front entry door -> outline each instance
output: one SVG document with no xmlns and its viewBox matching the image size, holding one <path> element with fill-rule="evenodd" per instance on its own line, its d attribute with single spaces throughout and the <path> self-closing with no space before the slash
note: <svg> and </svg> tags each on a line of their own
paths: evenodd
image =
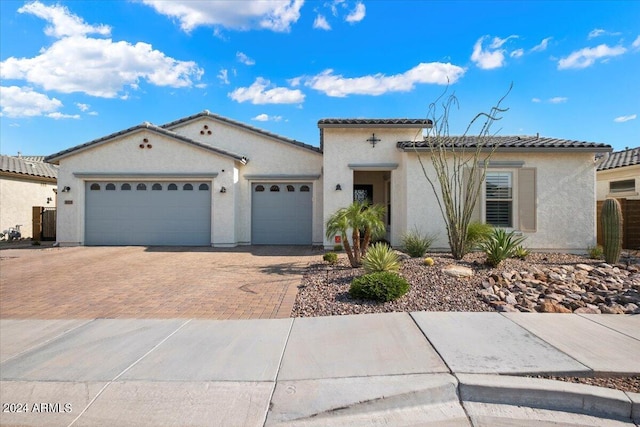
<svg viewBox="0 0 640 427">
<path fill-rule="evenodd" d="M 370 205 L 373 204 L 373 185 L 365 184 L 354 184 L 353 197 L 354 201 L 362 202 L 366 202 Z"/>
</svg>

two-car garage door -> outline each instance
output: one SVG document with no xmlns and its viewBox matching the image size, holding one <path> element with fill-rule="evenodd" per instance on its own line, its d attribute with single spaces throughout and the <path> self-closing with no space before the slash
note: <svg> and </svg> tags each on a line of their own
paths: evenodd
<svg viewBox="0 0 640 427">
<path fill-rule="evenodd" d="M 86 182 L 85 237 L 85 245 L 150 245 L 207 246 L 211 244 L 211 197 L 210 182 L 142 182 L 129 181 L 125 182 Z"/>
</svg>

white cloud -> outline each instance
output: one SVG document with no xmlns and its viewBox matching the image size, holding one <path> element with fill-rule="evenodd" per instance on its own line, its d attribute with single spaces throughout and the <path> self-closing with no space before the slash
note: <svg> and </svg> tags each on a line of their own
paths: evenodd
<svg viewBox="0 0 640 427">
<path fill-rule="evenodd" d="M 333 97 L 344 97 L 350 95 L 379 95 L 389 92 L 406 92 L 412 90 L 416 84 L 444 84 L 457 82 L 466 72 L 463 68 L 447 63 L 422 63 L 404 73 L 388 76 L 380 73 L 361 77 L 349 78 L 334 74 L 333 70 L 329 69 L 315 76 L 301 78 L 305 85 Z"/>
<path fill-rule="evenodd" d="M 240 103 L 248 101 L 254 104 L 289 104 L 300 103 L 304 101 L 305 95 L 299 90 L 294 90 L 283 87 L 277 87 L 267 88 L 272 86 L 270 81 L 259 76 L 254 83 L 248 87 L 240 87 L 229 93 L 228 96 L 235 101 Z"/>
<path fill-rule="evenodd" d="M 48 7 L 36 2 L 27 6 L 37 8 L 38 16 L 55 17 L 55 23 L 78 23 L 77 28 L 67 31 L 54 27 L 51 31 L 56 34 L 72 34 L 55 41 L 51 46 L 41 49 L 38 55 L 32 58 L 22 58 L 10 57 L 0 63 L 0 79 L 20 79 L 40 86 L 46 90 L 55 90 L 63 93 L 82 92 L 93 96 L 113 98 L 126 87 L 136 90 L 141 79 L 156 86 L 189 87 L 202 76 L 203 72 L 194 61 L 180 61 L 167 56 L 158 50 L 154 50 L 150 44 L 140 42 L 133 44 L 123 41 L 115 42 L 110 39 L 89 38 L 84 35 L 88 30 L 82 26 L 82 20 L 61 6 Z"/>
<path fill-rule="evenodd" d="M 324 16 L 319 14 L 314 21 L 313 26 L 313 28 L 318 29 L 327 30 L 327 31 L 331 30 L 331 27 Z"/>
<path fill-rule="evenodd" d="M 621 46 L 611 47 L 605 44 L 602 44 L 593 48 L 584 48 L 580 50 L 572 52 L 570 55 L 565 58 L 560 59 L 558 63 L 558 69 L 585 68 L 594 64 L 599 59 L 605 59 L 624 54 L 627 49 Z"/>
<path fill-rule="evenodd" d="M 350 23 L 354 23 L 362 21 L 364 18 L 366 13 L 366 9 L 364 4 L 362 2 L 358 2 L 353 10 L 345 17 L 345 21 Z"/>
<path fill-rule="evenodd" d="M 228 70 L 226 69 L 221 69 L 217 76 L 218 79 L 224 84 L 230 84 L 230 82 L 228 78 Z"/>
<path fill-rule="evenodd" d="M 541 99 L 539 98 L 534 97 L 531 101 L 535 103 L 540 103 L 541 101 Z"/>
<path fill-rule="evenodd" d="M 619 123 L 628 122 L 626 121 L 635 120 L 637 117 L 636 113 L 631 115 L 621 116 L 615 118 L 614 121 L 614 122 Z"/>
<path fill-rule="evenodd" d="M 613 32 L 607 31 L 603 29 L 598 28 L 596 29 L 595 29 L 590 32 L 589 33 L 587 37 L 589 40 L 595 38 L 603 36 L 618 36 L 622 34 L 619 32 Z"/>
<path fill-rule="evenodd" d="M 524 52 L 525 51 L 521 48 L 515 50 L 510 53 L 510 57 L 515 58 L 519 58 L 523 56 Z"/>
<path fill-rule="evenodd" d="M 269 121 L 273 121 L 278 122 L 282 120 L 282 116 L 270 116 L 264 113 L 262 113 L 253 118 L 252 119 L 252 120 L 264 122 Z"/>
<path fill-rule="evenodd" d="M 495 36 L 490 46 L 490 48 L 494 49 L 498 49 L 502 47 L 505 43 L 511 39 L 515 38 L 519 38 L 518 37 L 517 35 L 511 35 L 503 39 Z"/>
<path fill-rule="evenodd" d="M 0 115 L 13 118 L 42 116 L 43 115 L 54 112 L 63 106 L 62 102 L 55 98 L 50 98 L 44 94 L 36 92 L 31 88 L 27 87 L 10 86 L 8 87 L 2 86 L 0 89 L 0 107 L 1 111 Z"/>
<path fill-rule="evenodd" d="M 632 47 L 635 48 L 640 48 L 640 36 L 638 36 L 632 43 Z"/>
<path fill-rule="evenodd" d="M 475 42 L 471 59 L 480 69 L 491 69 L 503 67 L 505 60 L 504 51 L 503 49 L 491 50 L 485 50 L 482 45 L 484 41 L 488 36 L 483 36 Z M 493 45 L 495 44 L 495 39 Z"/>
<path fill-rule="evenodd" d="M 80 115 L 77 114 L 73 115 L 65 114 L 58 112 L 55 112 L 47 114 L 47 117 L 52 118 L 56 120 L 65 119 L 79 119 Z"/>
<path fill-rule="evenodd" d="M 218 26 L 235 30 L 266 29 L 279 32 L 288 32 L 293 24 L 300 18 L 300 11 L 305 0 L 246 0 L 239 3 L 231 1 L 199 1 L 177 0 L 143 0 L 144 3 L 152 7 L 159 13 L 173 18 L 177 18 L 183 31 L 189 32 L 199 26 Z"/>
<path fill-rule="evenodd" d="M 539 52 L 544 51 L 547 49 L 549 41 L 553 38 L 552 37 L 548 37 L 544 39 L 540 42 L 540 43 L 532 48 L 531 49 L 532 52 Z"/>
<path fill-rule="evenodd" d="M 75 103 L 75 105 L 81 110 L 79 111 L 85 112 L 89 110 L 90 109 L 90 105 L 82 103 Z"/>
<path fill-rule="evenodd" d="M 98 112 L 94 111 L 92 111 L 87 114 L 93 116 L 97 116 L 99 115 Z"/>
<path fill-rule="evenodd" d="M 549 102 L 555 104 L 568 102 L 568 98 L 566 97 L 554 97 L 549 99 Z"/>
<path fill-rule="evenodd" d="M 60 5 L 46 6 L 38 1 L 26 4 L 17 11 L 20 13 L 26 13 L 34 15 L 47 21 L 52 24 L 45 29 L 45 34 L 56 38 L 60 38 L 68 36 L 80 36 L 88 34 L 98 34 L 106 36 L 110 34 L 111 30 L 110 26 L 104 25 L 93 26 L 85 23 L 83 19 L 73 14 L 65 7 Z"/>
<path fill-rule="evenodd" d="M 251 66 L 255 64 L 255 60 L 254 60 L 246 55 L 245 53 L 237 51 L 239 52 L 236 53 L 236 57 L 238 61 L 246 65 Z"/>
</svg>

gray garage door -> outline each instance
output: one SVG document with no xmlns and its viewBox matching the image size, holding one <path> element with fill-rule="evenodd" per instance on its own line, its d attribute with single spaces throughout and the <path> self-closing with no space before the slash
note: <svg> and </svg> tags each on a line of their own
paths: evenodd
<svg viewBox="0 0 640 427">
<path fill-rule="evenodd" d="M 298 183 L 292 184 L 282 183 L 252 184 L 252 244 L 289 245 L 310 245 L 312 241 L 312 185 L 308 183 Z"/>
<path fill-rule="evenodd" d="M 129 182 L 86 182 L 85 245 L 171 245 L 190 246 L 211 245 L 211 196 L 210 183 L 202 182 Z"/>
</svg>

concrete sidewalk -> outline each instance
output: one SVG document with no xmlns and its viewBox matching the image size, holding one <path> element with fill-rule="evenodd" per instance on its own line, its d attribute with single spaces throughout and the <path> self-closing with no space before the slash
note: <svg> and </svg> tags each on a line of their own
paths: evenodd
<svg viewBox="0 0 640 427">
<path fill-rule="evenodd" d="M 513 376 L 523 374 L 640 375 L 640 315 L 609 315 L 418 312 L 312 318 L 261 320 L 110 319 L 82 320 L 0 320 L 0 396 L 3 406 L 1 425 L 94 426 L 112 425 L 133 426 L 265 426 L 448 425 L 452 426 L 527 425 L 631 425 L 640 422 L 640 394 L 575 384 Z"/>
</svg>

